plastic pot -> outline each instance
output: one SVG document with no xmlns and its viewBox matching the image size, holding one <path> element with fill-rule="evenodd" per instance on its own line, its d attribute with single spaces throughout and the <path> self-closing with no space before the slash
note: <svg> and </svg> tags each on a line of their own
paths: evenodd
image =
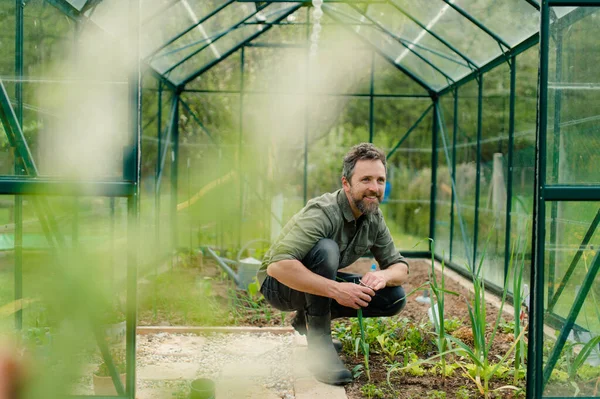
<svg viewBox="0 0 600 399">
<path fill-rule="evenodd" d="M 215 399 L 215 385 L 213 381 L 209 379 L 205 378 L 200 378 L 192 381 L 191 386 L 190 399 Z"/>
</svg>

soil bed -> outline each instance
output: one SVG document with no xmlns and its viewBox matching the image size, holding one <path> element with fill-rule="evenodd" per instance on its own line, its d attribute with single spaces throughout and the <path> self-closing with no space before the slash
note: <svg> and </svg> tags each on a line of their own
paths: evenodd
<svg viewBox="0 0 600 399">
<path fill-rule="evenodd" d="M 475 384 L 459 368 L 443 381 L 440 375 L 433 372 L 433 366 L 422 364 L 425 374 L 416 376 L 405 372 L 395 372 L 391 374 L 390 387 L 386 380 L 390 363 L 379 350 L 378 345 L 371 345 L 370 350 L 369 364 L 371 380 L 370 382 L 364 372 L 345 388 L 349 399 L 355 399 L 369 397 L 365 385 L 372 384 L 371 397 L 390 398 L 474 398 L 479 397 Z M 450 278 L 445 277 L 446 290 L 457 292 L 459 296 L 445 294 L 445 320 L 458 319 L 454 321 L 458 326 L 452 333 L 466 343 L 473 340 L 468 315 L 467 301 L 472 301 L 472 292 Z M 415 293 L 408 298 L 406 307 L 396 318 L 406 318 L 409 326 L 416 326 L 430 330 L 423 351 L 419 358 L 423 359 L 438 354 L 434 341 L 433 328 L 429 322 L 428 310 L 431 305 L 418 302 L 415 298 L 421 294 Z M 429 280 L 431 265 L 430 260 L 411 260 L 409 281 L 403 285 L 407 293 Z M 499 329 L 491 350 L 490 358 L 495 361 L 509 350 L 514 339 L 513 333 L 505 333 Z M 350 370 L 365 362 L 361 351 L 357 357 L 353 350 L 345 346 L 343 359 Z M 488 301 L 487 306 L 487 326 L 493 326 L 498 315 L 498 309 Z M 369 270 L 370 262 L 364 261 L 350 266 L 349 271 L 363 273 Z M 511 384 L 514 377 L 509 376 L 504 380 L 494 380 L 491 384 L 491 389 Z M 496 397 L 525 397 L 521 392 L 516 394 L 510 391 L 501 391 Z M 524 389 L 525 381 L 521 378 L 519 386 Z M 503 316 L 504 322 L 511 317 L 505 313 Z M 456 363 L 450 357 L 446 363 Z M 349 321 L 341 321 L 342 324 L 349 324 Z M 488 337 L 492 334 L 489 328 Z M 439 280 L 440 273 L 436 272 Z M 437 359 L 432 363 L 438 363 Z"/>
</svg>

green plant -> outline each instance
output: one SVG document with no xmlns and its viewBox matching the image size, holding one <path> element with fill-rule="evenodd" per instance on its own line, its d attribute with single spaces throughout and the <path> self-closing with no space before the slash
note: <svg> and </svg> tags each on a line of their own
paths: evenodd
<svg viewBox="0 0 600 399">
<path fill-rule="evenodd" d="M 428 395 L 427 398 L 434 399 L 446 399 L 446 392 L 434 390 L 430 390 Z"/>
<path fill-rule="evenodd" d="M 451 333 L 459 329 L 463 324 L 463 323 L 460 319 L 456 318 L 451 318 L 453 319 L 444 319 L 444 328 L 446 333 Z"/>
<path fill-rule="evenodd" d="M 363 385 L 360 390 L 362 395 L 365 396 L 370 399 L 373 398 L 384 398 L 384 392 L 379 388 L 375 385 L 371 383 L 366 383 L 368 384 Z"/>
<path fill-rule="evenodd" d="M 521 338 L 525 333 L 526 327 L 521 325 L 523 313 L 522 305 L 524 296 L 523 287 L 523 276 L 525 264 L 525 251 L 520 251 L 521 238 L 517 238 L 516 250 L 511 250 L 511 255 L 509 265 L 517 263 L 515 267 L 509 267 L 509 272 L 512 268 L 513 288 L 513 300 L 514 318 L 509 325 L 512 324 L 512 331 L 514 335 L 514 340 L 516 344 L 515 348 L 514 367 L 514 375 L 513 384 L 516 386 L 521 374 L 522 367 L 525 363 L 525 356 L 527 351 L 525 345 L 525 340 Z M 520 261 L 517 259 L 520 252 L 522 253 Z M 511 276 L 510 271 L 507 278 Z"/>
<path fill-rule="evenodd" d="M 434 240 L 431 240 L 431 254 L 432 252 L 430 279 L 429 285 L 433 294 L 432 300 L 435 298 L 435 303 L 432 302 L 433 322 L 437 336 L 436 343 L 438 351 L 440 355 L 440 366 L 442 379 L 445 379 L 446 365 L 446 359 L 445 352 L 447 351 L 448 347 L 445 331 L 445 324 L 446 324 L 444 315 L 445 295 L 447 293 L 458 296 L 456 292 L 449 291 L 445 289 L 445 278 L 444 274 L 445 264 L 443 259 L 441 263 L 441 275 L 439 283 L 435 271 L 435 260 L 434 256 L 435 250 L 435 244 Z"/>
<path fill-rule="evenodd" d="M 479 263 L 471 272 L 473 284 L 474 294 L 472 303 L 467 302 L 472 331 L 474 348 L 472 349 L 458 338 L 448 335 L 448 339 L 455 343 L 460 350 L 459 354 L 468 358 L 472 363 L 470 372 L 466 374 L 473 380 L 479 391 L 486 399 L 490 397 L 490 392 L 489 383 L 491 378 L 497 375 L 500 369 L 504 364 L 507 358 L 512 352 L 522 338 L 524 331 L 521 332 L 511 347 L 497 364 L 492 364 L 490 360 L 489 353 L 500 324 L 503 309 L 506 299 L 508 279 L 506 279 L 500 306 L 497 318 L 492 328 L 492 332 L 488 339 L 486 335 L 487 318 L 487 314 L 485 294 L 485 281 L 481 274 L 485 257 L 485 250 L 480 259 Z M 512 271 L 514 257 L 512 256 L 509 265 L 509 276 Z M 497 389 L 518 389 L 514 386 L 504 386 Z"/>
<path fill-rule="evenodd" d="M 365 339 L 365 335 L 363 323 L 363 319 L 362 308 L 359 308 L 357 313 L 358 315 L 358 321 L 361 334 L 360 338 L 357 338 L 355 345 L 355 352 L 358 353 L 358 347 L 360 346 L 362 350 L 364 357 L 364 369 L 366 373 L 368 381 L 372 380 L 370 379 L 369 359 L 369 343 Z"/>
<path fill-rule="evenodd" d="M 574 396 L 578 396 L 580 389 L 576 382 L 576 378 L 580 369 L 585 363 L 585 362 L 594 350 L 597 350 L 598 346 L 600 343 L 600 336 L 596 336 L 589 341 L 585 345 L 582 343 L 577 343 L 565 345 L 565 348 L 563 352 L 565 356 L 565 365 L 567 370 L 568 380 L 575 390 Z M 575 348 L 583 345 L 577 354 Z"/>
<path fill-rule="evenodd" d="M 456 398 L 459 399 L 470 399 L 471 397 L 471 392 L 466 386 L 462 386 L 458 388 L 456 392 Z"/>
<path fill-rule="evenodd" d="M 126 355 L 124 350 L 120 349 L 113 349 L 109 352 L 113 363 L 118 373 L 121 374 L 126 372 Z M 98 376 L 110 376 L 110 372 L 107 364 L 103 361 L 99 366 L 95 374 Z"/>
</svg>

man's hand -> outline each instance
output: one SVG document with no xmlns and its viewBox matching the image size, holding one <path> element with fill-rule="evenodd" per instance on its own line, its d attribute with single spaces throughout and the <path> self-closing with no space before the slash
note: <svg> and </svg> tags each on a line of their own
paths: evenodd
<svg viewBox="0 0 600 399">
<path fill-rule="evenodd" d="M 364 275 L 361 279 L 361 285 L 371 288 L 373 291 L 377 291 L 383 288 L 385 288 L 387 284 L 387 280 L 383 271 L 375 271 L 373 272 L 369 272 Z"/>
<path fill-rule="evenodd" d="M 341 282 L 336 284 L 336 293 L 331 297 L 343 306 L 358 309 L 362 307 L 366 307 L 371 300 L 371 297 L 375 295 L 375 291 L 370 288 L 357 284 L 345 282 Z"/>
</svg>

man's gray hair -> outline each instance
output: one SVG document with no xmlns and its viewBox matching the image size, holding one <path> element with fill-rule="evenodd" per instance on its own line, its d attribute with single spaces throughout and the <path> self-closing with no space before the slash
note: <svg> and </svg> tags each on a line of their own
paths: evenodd
<svg viewBox="0 0 600 399">
<path fill-rule="evenodd" d="M 379 160 L 383 163 L 387 173 L 386 157 L 382 150 L 369 143 L 362 143 L 352 147 L 344 157 L 343 162 L 343 169 L 342 176 L 346 178 L 349 183 L 354 172 L 356 162 L 360 160 Z"/>
</svg>

